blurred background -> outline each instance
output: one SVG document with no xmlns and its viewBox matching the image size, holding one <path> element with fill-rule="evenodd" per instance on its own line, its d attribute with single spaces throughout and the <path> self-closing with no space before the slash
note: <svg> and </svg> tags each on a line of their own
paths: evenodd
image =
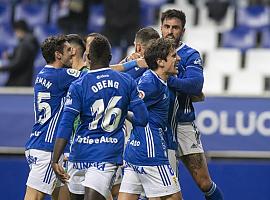
<svg viewBox="0 0 270 200">
<path fill-rule="evenodd" d="M 29 169 L 24 157 L 24 145 L 30 134 L 34 119 L 33 106 L 33 80 L 45 63 L 39 49 L 32 53 L 26 49 L 26 56 L 21 56 L 30 60 L 23 71 L 28 71 L 28 83 L 10 82 L 11 76 L 15 76 L 15 80 L 19 80 L 20 71 L 14 74 L 14 56 L 17 52 L 18 46 L 23 39 L 19 30 L 23 30 L 31 35 L 31 39 L 26 41 L 41 43 L 47 36 L 62 33 L 78 33 L 83 36 L 93 32 L 99 32 L 105 34 L 112 44 L 112 51 L 113 55 L 112 64 L 117 63 L 133 50 L 133 42 L 136 31 L 145 26 L 152 26 L 159 31 L 160 27 L 159 17 L 161 12 L 167 9 L 180 9 L 186 13 L 187 21 L 184 42 L 198 50 L 203 57 L 205 82 L 203 90 L 206 96 L 204 103 L 196 103 L 197 125 L 202 134 L 202 138 L 207 155 L 211 176 L 222 189 L 226 200 L 244 199 L 249 200 L 270 200 L 269 182 L 270 178 L 270 34 L 270 1 L 264 0 L 46 0 L 0 0 L 0 138 L 0 171 L 2 180 L 0 183 L 1 199 L 6 200 L 23 199 L 26 181 Z M 184 167 L 180 163 L 180 181 L 185 199 L 194 200 L 204 199 L 202 195 L 197 188 Z M 20 24 L 19 28 L 14 24 L 21 20 L 25 21 L 27 26 Z"/>
</svg>

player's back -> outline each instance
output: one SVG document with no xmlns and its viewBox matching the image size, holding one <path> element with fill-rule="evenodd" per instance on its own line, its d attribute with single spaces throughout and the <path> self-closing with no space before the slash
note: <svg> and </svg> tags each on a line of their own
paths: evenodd
<svg viewBox="0 0 270 200">
<path fill-rule="evenodd" d="M 34 103 L 35 121 L 30 138 L 26 145 L 26 149 L 38 149 L 48 151 L 52 151 L 55 138 L 55 133 L 58 126 L 58 122 L 61 117 L 62 111 L 64 104 L 64 99 L 68 90 L 70 83 L 78 78 L 80 74 L 80 72 L 76 70 L 63 68 L 55 68 L 51 66 L 47 65 L 39 72 L 36 78 L 34 88 Z"/>
<path fill-rule="evenodd" d="M 81 122 L 75 134 L 74 142 L 71 149 L 70 159 L 74 162 L 107 162 L 122 163 L 122 156 L 124 141 L 124 132 L 123 127 L 124 121 L 127 115 L 128 108 L 132 100 L 132 94 L 134 89 L 137 90 L 135 82 L 129 75 L 111 70 L 109 67 L 97 70 L 92 70 L 83 77 L 71 84 L 71 91 L 70 104 L 67 100 L 65 109 L 79 109 Z M 72 92 L 75 91 L 75 96 Z M 77 103 L 81 105 L 76 105 Z"/>
</svg>

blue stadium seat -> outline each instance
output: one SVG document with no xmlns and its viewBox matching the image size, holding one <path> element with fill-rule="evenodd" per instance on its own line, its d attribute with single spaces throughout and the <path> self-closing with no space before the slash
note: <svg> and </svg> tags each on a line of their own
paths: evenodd
<svg viewBox="0 0 270 200">
<path fill-rule="evenodd" d="M 245 27 L 235 27 L 235 28 L 229 31 L 222 33 L 221 43 L 221 47 L 232 48 L 237 48 L 241 50 L 241 51 L 245 51 L 251 48 L 257 47 L 256 46 L 256 31 L 252 29 Z"/>
<path fill-rule="evenodd" d="M 269 7 L 260 5 L 253 5 L 255 6 L 242 7 L 238 8 L 237 13 L 237 25 L 240 26 L 245 26 L 256 29 L 261 29 L 270 24 L 270 11 Z"/>
<path fill-rule="evenodd" d="M 3 23 L 11 23 L 11 18 L 12 8 L 10 3 L 4 2 L 0 2 L 0 21 L 1 25 Z"/>
<path fill-rule="evenodd" d="M 111 64 L 115 64 L 119 63 L 122 59 L 123 49 L 120 47 L 112 47 L 111 51 L 112 53 L 112 59 L 110 63 Z"/>
<path fill-rule="evenodd" d="M 14 18 L 15 20 L 22 19 L 26 20 L 30 26 L 35 27 L 33 26 L 39 25 L 43 25 L 47 23 L 48 19 L 48 3 L 44 2 L 39 2 L 41 3 L 20 3 L 16 5 L 15 10 Z"/>
<path fill-rule="evenodd" d="M 2 51 L 5 50 L 9 50 L 13 49 L 16 45 L 17 44 L 17 40 L 14 33 L 12 28 L 10 24 L 0 24 L 0 36 L 1 34 L 0 40 L 0 44 L 1 48 L 0 48 Z"/>
<path fill-rule="evenodd" d="M 167 3 L 167 0 L 140 0 L 140 8 L 141 10 L 140 14 L 141 18 L 140 23 L 141 26 L 147 26 L 156 24 L 156 20 L 155 22 L 157 15 L 156 17 L 157 10 L 158 12 L 160 8 L 163 4 Z"/>
<path fill-rule="evenodd" d="M 56 25 L 52 24 L 46 24 L 44 25 L 39 25 L 35 27 L 34 28 L 34 33 L 38 39 L 38 40 L 41 44 L 47 37 L 52 35 L 56 35 L 60 33 L 60 31 Z"/>
<path fill-rule="evenodd" d="M 104 5 L 102 4 L 94 4 L 89 6 L 89 12 L 90 14 L 88 20 L 88 31 L 91 32 L 102 32 L 103 29 L 105 24 L 105 16 Z"/>
</svg>

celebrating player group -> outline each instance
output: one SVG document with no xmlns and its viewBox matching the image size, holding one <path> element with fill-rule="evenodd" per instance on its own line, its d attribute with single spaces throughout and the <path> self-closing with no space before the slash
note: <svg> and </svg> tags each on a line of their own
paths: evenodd
<svg viewBox="0 0 270 200">
<path fill-rule="evenodd" d="M 136 34 L 134 42 L 135 52 L 125 58 L 118 64 L 110 65 L 111 57 L 111 47 L 107 38 L 99 33 L 90 33 L 84 40 L 77 34 L 50 36 L 41 45 L 42 54 L 47 63 L 37 76 L 34 87 L 34 104 L 35 122 L 29 139 L 26 144 L 25 156 L 29 164 L 30 170 L 27 182 L 25 200 L 44 200 L 46 195 L 51 195 L 53 200 L 102 200 L 111 199 L 126 200 L 149 199 L 179 200 L 183 199 L 179 182 L 178 161 L 182 161 L 188 170 L 207 200 L 223 200 L 222 192 L 210 177 L 199 132 L 194 122 L 195 118 L 193 103 L 205 100 L 202 91 L 204 79 L 202 62 L 199 52 L 183 43 L 182 38 L 185 31 L 186 16 L 183 11 L 171 9 L 162 13 L 161 20 L 161 37 L 155 29 L 148 27 L 140 29 Z"/>
</svg>

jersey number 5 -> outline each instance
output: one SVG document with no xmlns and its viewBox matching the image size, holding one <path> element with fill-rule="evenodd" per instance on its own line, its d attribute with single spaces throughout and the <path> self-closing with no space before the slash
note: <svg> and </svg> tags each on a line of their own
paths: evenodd
<svg viewBox="0 0 270 200">
<path fill-rule="evenodd" d="M 91 109 L 92 115 L 96 115 L 95 116 L 94 120 L 90 123 L 89 124 L 89 130 L 92 130 L 97 129 L 98 122 L 102 119 L 101 127 L 104 131 L 108 132 L 112 132 L 117 128 L 121 118 L 122 110 L 119 108 L 117 108 L 115 107 L 117 103 L 122 97 L 120 96 L 113 96 L 108 103 L 108 105 L 106 109 L 104 109 L 104 103 L 103 99 L 99 99 L 95 101 L 90 109 Z"/>
<path fill-rule="evenodd" d="M 37 123 L 44 124 L 51 116 L 51 108 L 49 104 L 45 102 L 43 102 L 41 101 L 46 100 L 50 99 L 50 93 L 46 92 L 38 92 L 37 96 L 37 100 L 38 112 L 39 113 L 43 111 L 44 111 L 44 114 L 41 114 L 38 116 Z"/>
</svg>

